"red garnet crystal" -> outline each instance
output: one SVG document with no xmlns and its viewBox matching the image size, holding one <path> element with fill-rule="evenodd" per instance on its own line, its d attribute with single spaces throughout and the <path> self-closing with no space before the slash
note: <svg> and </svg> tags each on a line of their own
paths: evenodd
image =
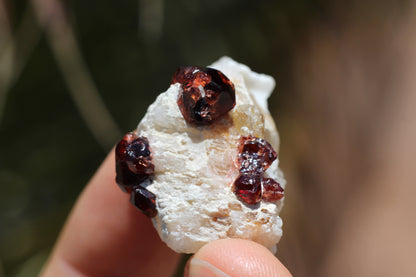
<svg viewBox="0 0 416 277">
<path fill-rule="evenodd" d="M 131 193 L 130 202 L 134 205 L 148 217 L 154 217 L 157 213 L 155 201 L 156 201 L 156 196 L 145 188 L 141 186 L 154 172 L 154 166 L 152 162 L 152 155 L 148 140 L 146 137 L 139 137 L 134 131 L 126 134 L 116 147 L 116 181 L 117 183 L 123 191 Z"/>
<path fill-rule="evenodd" d="M 131 132 L 126 134 L 116 147 L 116 181 L 123 191 L 130 192 L 134 186 L 138 185 L 147 179 L 154 171 L 154 166 L 152 163 L 152 157 L 150 147 L 147 138 L 143 137 L 139 137 L 136 133 Z"/>
<path fill-rule="evenodd" d="M 147 216 L 149 217 L 153 217 L 157 215 L 156 204 L 156 196 L 151 192 L 147 190 L 147 189 L 140 186 L 137 186 L 132 190 L 131 195 L 130 202 L 143 213 Z"/>
<path fill-rule="evenodd" d="M 261 177 L 249 174 L 242 174 L 234 181 L 233 190 L 236 195 L 247 204 L 256 204 L 261 201 L 261 195 L 262 191 L 261 186 Z"/>
<path fill-rule="evenodd" d="M 177 100 L 178 106 L 186 122 L 190 124 L 199 125 L 210 125 L 219 118 L 227 113 L 235 106 L 235 91 L 233 83 L 221 72 L 212 68 L 206 68 L 190 66 L 179 68 L 175 73 L 172 79 L 171 84 L 180 83 L 182 88 Z"/>
<path fill-rule="evenodd" d="M 262 199 L 269 202 L 272 202 L 280 200 L 284 195 L 284 191 L 280 184 L 273 179 L 269 178 L 264 178 L 262 182 L 263 188 L 263 190 Z"/>
<path fill-rule="evenodd" d="M 259 174 L 265 171 L 273 162 L 277 158 L 277 154 L 269 143 L 263 139 L 252 136 L 242 137 L 241 136 L 238 148 L 238 156 L 237 161 L 240 168 L 240 172 L 245 173 L 255 173 Z"/>
<path fill-rule="evenodd" d="M 277 154 L 269 143 L 263 139 L 252 136 L 241 137 L 239 142 L 238 149 L 237 163 L 239 167 L 240 174 L 233 184 L 233 191 L 241 200 L 248 204 L 255 204 L 263 200 L 270 202 L 278 201 L 284 196 L 282 187 L 274 179 L 264 177 L 264 173 L 270 166 L 277 157 Z"/>
</svg>

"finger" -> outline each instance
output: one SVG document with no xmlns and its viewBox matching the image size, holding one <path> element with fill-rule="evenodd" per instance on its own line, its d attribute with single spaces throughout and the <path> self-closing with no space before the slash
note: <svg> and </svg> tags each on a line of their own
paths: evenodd
<svg viewBox="0 0 416 277">
<path fill-rule="evenodd" d="M 170 276 L 175 269 L 179 255 L 170 250 L 161 241 L 149 219 L 138 211 L 129 201 L 129 195 L 120 191 L 115 182 L 114 150 L 103 163 L 78 200 L 67 222 L 50 259 L 43 271 L 43 276 L 155 276 Z M 158 265 L 163 261 L 163 267 Z"/>
<path fill-rule="evenodd" d="M 185 275 L 190 277 L 227 276 L 237 276 L 241 277 L 248 276 L 259 276 L 263 277 L 274 276 L 287 277 L 292 276 L 290 273 L 270 251 L 264 247 L 252 241 L 237 239 L 225 239 L 212 242 L 206 245 L 199 250 L 188 263 Z"/>
</svg>

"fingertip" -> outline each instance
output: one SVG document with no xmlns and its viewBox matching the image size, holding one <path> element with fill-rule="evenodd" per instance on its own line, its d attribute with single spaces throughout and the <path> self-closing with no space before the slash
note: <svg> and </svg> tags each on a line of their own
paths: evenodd
<svg viewBox="0 0 416 277">
<path fill-rule="evenodd" d="M 292 276 L 283 264 L 267 249 L 259 244 L 251 241 L 239 239 L 225 239 L 212 242 L 201 248 L 193 257 L 189 263 L 186 276 L 192 277 L 197 276 L 242 276 L 274 276 L 287 277 Z"/>
<path fill-rule="evenodd" d="M 168 248 L 160 239 L 149 218 L 140 213 L 129 201 L 129 195 L 121 191 L 117 186 L 115 179 L 114 151 L 111 152 L 83 191 L 69 217 L 56 246 L 48 262 L 45 266 L 41 276 L 165 276 L 174 272 L 178 261 L 179 255 Z M 165 262 L 163 267 L 158 266 L 161 260 Z"/>
</svg>

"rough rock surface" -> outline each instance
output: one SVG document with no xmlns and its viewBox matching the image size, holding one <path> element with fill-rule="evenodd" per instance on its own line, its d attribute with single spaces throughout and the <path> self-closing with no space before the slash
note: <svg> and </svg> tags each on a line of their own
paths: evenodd
<svg viewBox="0 0 416 277">
<path fill-rule="evenodd" d="M 226 56 L 209 66 L 221 71 L 234 83 L 236 92 L 236 105 L 226 116 L 209 126 L 197 127 L 187 124 L 181 114 L 177 104 L 178 94 L 181 88 L 179 83 L 171 85 L 167 91 L 159 95 L 156 100 L 150 107 L 137 129 L 139 136 L 147 136 L 152 150 L 155 169 L 153 182 L 149 183 L 146 188 L 156 195 L 157 216 L 152 219 L 154 225 L 163 241 L 176 252 L 185 253 L 194 253 L 207 242 L 223 238 L 243 238 L 255 241 L 275 252 L 277 243 L 282 235 L 282 221 L 279 215 L 284 198 L 276 202 L 261 201 L 258 205 L 248 205 L 239 200 L 232 191 L 231 186 L 238 174 L 236 166 L 237 148 L 239 137 L 251 135 L 266 139 L 278 152 L 279 139 L 275 126 L 267 107 L 267 100 L 276 84 L 272 77 L 252 72 L 247 66 L 237 63 Z M 284 188 L 286 182 L 278 166 L 277 158 L 266 172 L 266 176 L 273 178 Z"/>
</svg>

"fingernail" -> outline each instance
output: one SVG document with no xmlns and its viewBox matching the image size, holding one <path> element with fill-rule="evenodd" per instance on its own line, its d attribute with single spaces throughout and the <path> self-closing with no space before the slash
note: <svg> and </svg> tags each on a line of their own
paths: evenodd
<svg viewBox="0 0 416 277">
<path fill-rule="evenodd" d="M 220 270 L 210 263 L 206 261 L 198 259 L 199 258 L 191 258 L 189 262 L 188 263 L 185 275 L 185 277 L 229 277 L 231 276 L 227 274 Z"/>
</svg>

